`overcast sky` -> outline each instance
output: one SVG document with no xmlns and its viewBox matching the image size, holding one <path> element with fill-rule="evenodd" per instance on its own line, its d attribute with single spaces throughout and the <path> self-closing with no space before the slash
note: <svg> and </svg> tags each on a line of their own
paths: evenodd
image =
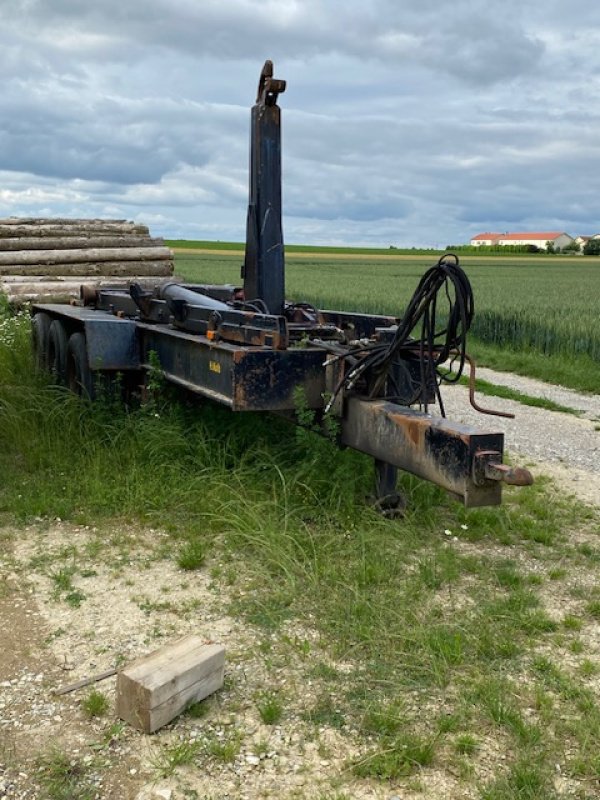
<svg viewBox="0 0 600 800">
<path fill-rule="evenodd" d="M 600 4 L 588 0 L 453 0 L 171 0 L 0 0 L 0 216 L 78 216 L 126 218 L 147 223 L 154 234 L 174 238 L 244 240 L 246 215 L 249 113 L 265 58 L 275 62 L 275 76 L 289 81 L 281 100 L 283 129 L 284 237 L 290 243 L 439 246 L 464 242 L 481 231 L 563 230 L 573 235 L 600 233 Z"/>
</svg>

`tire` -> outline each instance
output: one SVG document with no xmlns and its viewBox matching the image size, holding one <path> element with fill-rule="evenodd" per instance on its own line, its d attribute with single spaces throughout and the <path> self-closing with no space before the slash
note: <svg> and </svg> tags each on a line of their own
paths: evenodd
<svg viewBox="0 0 600 800">
<path fill-rule="evenodd" d="M 48 367 L 56 383 L 64 385 L 67 381 L 67 360 L 68 338 L 65 328 L 61 321 L 56 319 L 51 322 L 49 330 L 47 355 Z"/>
<path fill-rule="evenodd" d="M 39 372 L 47 372 L 49 368 L 48 358 L 49 336 L 49 332 L 52 320 L 49 315 L 43 312 L 37 312 L 32 319 L 32 345 L 35 369 Z"/>
<path fill-rule="evenodd" d="M 79 332 L 72 334 L 68 341 L 66 364 L 66 384 L 70 390 L 81 397 L 92 400 L 94 396 L 93 376 L 89 366 L 88 359 L 85 335 Z"/>
</svg>

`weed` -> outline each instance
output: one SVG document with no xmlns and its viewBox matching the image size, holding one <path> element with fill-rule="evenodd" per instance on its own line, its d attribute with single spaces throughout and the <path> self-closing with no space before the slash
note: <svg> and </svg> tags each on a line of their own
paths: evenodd
<svg viewBox="0 0 600 800">
<path fill-rule="evenodd" d="M 479 743 L 476 737 L 470 734 L 463 734 L 456 738 L 455 745 L 456 750 L 459 754 L 472 756 L 479 750 Z"/>
<path fill-rule="evenodd" d="M 201 745 L 206 755 L 214 759 L 223 763 L 233 763 L 239 753 L 242 740 L 242 735 L 238 730 L 228 732 L 225 736 L 220 738 L 215 735 L 208 736 Z"/>
<path fill-rule="evenodd" d="M 269 692 L 261 696 L 257 706 L 262 723 L 268 725 L 275 725 L 281 720 L 283 713 L 283 705 L 280 697 L 277 693 Z"/>
<path fill-rule="evenodd" d="M 125 723 L 121 721 L 116 721 L 118 722 L 111 723 L 103 734 L 103 745 L 108 746 L 112 743 L 117 742 L 126 728 Z"/>
<path fill-rule="evenodd" d="M 340 729 L 344 727 L 346 721 L 345 716 L 340 707 L 342 703 L 335 703 L 330 694 L 324 694 L 318 700 L 312 708 L 301 713 L 302 718 L 316 726 L 320 727 L 325 725 L 336 729 Z"/>
<path fill-rule="evenodd" d="M 586 612 L 595 619 L 600 619 L 600 600 L 594 600 L 589 602 L 586 606 Z"/>
<path fill-rule="evenodd" d="M 177 558 L 177 565 L 184 570 L 196 570 L 204 564 L 206 556 L 205 545 L 198 538 L 187 540 L 180 548 Z"/>
<path fill-rule="evenodd" d="M 163 747 L 151 762 L 151 766 L 158 775 L 163 778 L 171 776 L 179 766 L 186 765 L 192 763 L 200 751 L 201 747 L 199 742 L 193 741 L 183 741 Z"/>
<path fill-rule="evenodd" d="M 85 785 L 86 769 L 80 761 L 57 749 L 53 749 L 39 760 L 38 780 L 50 800 L 91 800 L 94 796 L 95 790 Z"/>
<path fill-rule="evenodd" d="M 548 572 L 548 578 L 555 581 L 562 580 L 567 576 L 568 572 L 566 568 L 562 567 L 553 567 Z"/>
<path fill-rule="evenodd" d="M 579 667 L 579 671 L 582 676 L 586 677 L 590 677 L 598 674 L 600 670 L 600 666 L 596 662 L 589 659 L 584 659 Z"/>
<path fill-rule="evenodd" d="M 551 778 L 545 765 L 536 763 L 534 759 L 524 757 L 511 766 L 507 775 L 496 780 L 482 791 L 481 800 L 532 800 L 552 800 L 557 797 L 552 787 Z"/>
<path fill-rule="evenodd" d="M 65 595 L 65 602 L 73 608 L 79 608 L 82 602 L 85 598 L 85 594 L 77 590 L 75 590 L 70 592 Z"/>
<path fill-rule="evenodd" d="M 415 734 L 405 733 L 386 741 L 383 748 L 373 751 L 354 764 L 354 771 L 357 776 L 365 778 L 370 777 L 382 780 L 392 780 L 410 775 L 414 769 L 431 765 L 433 761 L 435 750 L 435 739 L 427 739 Z"/>
<path fill-rule="evenodd" d="M 187 706 L 185 713 L 192 718 L 199 719 L 205 717 L 208 712 L 210 708 L 210 702 L 207 700 L 202 701 L 194 702 Z"/>
<path fill-rule="evenodd" d="M 66 568 L 62 568 L 55 573 L 51 573 L 50 577 L 54 584 L 57 592 L 70 591 L 73 589 L 72 579 L 75 571 L 73 567 Z"/>
<path fill-rule="evenodd" d="M 562 625 L 565 629 L 573 631 L 580 631 L 583 626 L 582 620 L 578 617 L 571 614 L 568 614 L 563 617 Z"/>
<path fill-rule="evenodd" d="M 109 702 L 106 696 L 101 692 L 97 690 L 93 690 L 82 700 L 81 705 L 82 709 L 85 715 L 90 718 L 98 717 L 103 715 L 109 710 Z"/>
</svg>

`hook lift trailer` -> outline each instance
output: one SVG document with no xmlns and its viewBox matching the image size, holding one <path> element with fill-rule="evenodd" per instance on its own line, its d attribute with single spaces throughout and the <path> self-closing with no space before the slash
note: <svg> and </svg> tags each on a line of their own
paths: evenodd
<svg viewBox="0 0 600 800">
<path fill-rule="evenodd" d="M 375 460 L 376 503 L 386 515 L 400 514 L 404 501 L 395 488 L 398 468 L 443 487 L 470 507 L 500 504 L 502 483 L 528 485 L 534 480 L 526 469 L 503 464 L 503 433 L 483 431 L 445 419 L 440 384 L 457 381 L 466 363 L 470 363 L 472 404 L 475 367 L 466 353 L 466 335 L 474 313 L 470 283 L 454 255 L 446 254 L 424 275 L 403 315 L 396 317 L 316 309 L 307 303 L 288 303 L 285 299 L 283 238 L 281 220 L 281 154 L 279 94 L 285 92 L 286 82 L 273 77 L 273 63 L 267 60 L 261 73 L 256 102 L 251 111 L 250 186 L 242 288 L 231 285 L 192 285 L 166 281 L 148 292 L 134 282 L 127 288 L 82 289 L 80 300 L 70 304 L 33 304 L 32 310 L 33 339 L 37 362 L 76 393 L 93 398 L 96 376 L 120 374 L 131 385 L 143 383 L 157 357 L 167 381 L 239 412 L 272 412 L 301 425 L 308 409 L 324 430 L 335 428 L 338 444 L 367 454 Z M 429 404 L 439 403 L 440 415 L 427 414 Z M 328 415 L 338 422 L 328 426 Z M 443 365 L 454 362 L 454 371 Z"/>
</svg>

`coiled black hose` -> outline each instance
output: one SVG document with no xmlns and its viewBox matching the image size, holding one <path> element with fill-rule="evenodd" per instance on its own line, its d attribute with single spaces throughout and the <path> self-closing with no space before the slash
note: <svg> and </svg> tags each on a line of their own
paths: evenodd
<svg viewBox="0 0 600 800">
<path fill-rule="evenodd" d="M 449 253 L 441 257 L 437 263 L 424 274 L 390 342 L 366 344 L 352 349 L 343 356 L 351 365 L 328 404 L 328 410 L 343 387 L 350 391 L 361 378 L 367 378 L 369 397 L 380 397 L 389 388 L 394 395 L 392 368 L 394 363 L 418 354 L 420 365 L 420 380 L 415 389 L 414 402 L 427 396 L 429 387 L 434 385 L 442 416 L 444 412 L 439 386 L 442 381 L 454 383 L 460 379 L 465 363 L 466 337 L 474 315 L 473 293 L 469 280 L 456 255 Z M 447 302 L 447 312 L 438 328 L 440 292 Z M 443 370 L 442 365 L 452 356 L 453 370 Z M 420 335 L 416 339 L 412 334 L 420 325 Z"/>
</svg>

